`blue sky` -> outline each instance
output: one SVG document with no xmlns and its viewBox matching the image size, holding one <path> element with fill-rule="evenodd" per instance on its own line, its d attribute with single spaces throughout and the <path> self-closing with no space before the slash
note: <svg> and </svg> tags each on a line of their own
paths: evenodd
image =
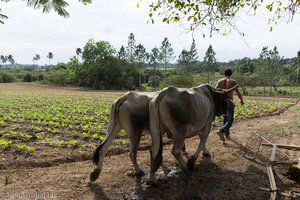
<svg viewBox="0 0 300 200">
<path fill-rule="evenodd" d="M 55 55 L 51 63 L 66 62 L 75 54 L 76 47 L 82 48 L 88 39 L 92 38 L 98 41 L 102 40 L 107 41 L 113 45 L 118 51 L 121 45 L 127 45 L 128 37 L 130 33 L 134 34 L 137 43 L 142 43 L 148 51 L 155 47 L 159 47 L 166 36 L 171 43 L 177 57 L 184 48 L 188 50 L 192 41 L 192 34 L 177 24 L 163 24 L 160 19 L 156 20 L 154 24 L 148 23 L 148 10 L 146 6 L 146 1 L 142 1 L 140 9 L 136 5 L 138 1 L 130 0 L 97 0 L 90 5 L 84 6 L 77 1 L 69 1 L 70 6 L 67 9 L 70 14 L 70 18 L 64 18 L 59 16 L 55 13 L 43 14 L 39 11 L 26 6 L 26 2 L 22 1 L 12 1 L 8 3 L 0 2 L 0 6 L 2 13 L 8 15 L 9 19 L 5 21 L 4 25 L 0 25 L 0 55 L 5 55 L 12 54 L 17 63 L 28 64 L 33 64 L 32 59 L 36 54 L 40 54 L 41 58 L 38 64 L 45 64 L 49 62 L 46 56 L 50 51 Z M 269 33 L 268 17 L 260 12 L 255 16 L 249 16 L 243 15 L 237 24 L 240 31 L 245 33 L 245 37 L 241 38 L 237 32 L 233 31 L 226 37 L 216 33 L 212 38 L 206 37 L 204 39 L 200 33 L 193 35 L 196 41 L 199 59 L 202 60 L 209 45 L 212 45 L 216 53 L 216 57 L 218 61 L 227 61 L 244 57 L 257 58 L 263 46 L 268 46 L 270 49 L 277 45 L 280 55 L 288 58 L 295 57 L 300 49 L 300 21 L 299 14 L 295 16 L 293 21 L 289 23 L 281 22 L 277 25 L 273 27 L 273 31 Z"/>
</svg>

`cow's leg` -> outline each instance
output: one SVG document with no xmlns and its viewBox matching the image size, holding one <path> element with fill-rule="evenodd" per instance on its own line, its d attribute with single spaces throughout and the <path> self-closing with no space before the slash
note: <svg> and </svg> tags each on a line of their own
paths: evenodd
<svg viewBox="0 0 300 200">
<path fill-rule="evenodd" d="M 177 159 L 182 170 L 186 172 L 188 171 L 187 165 L 182 156 L 182 151 L 181 151 L 184 144 L 186 129 L 187 128 L 183 128 L 181 131 L 176 131 L 176 133 L 174 129 L 174 133 L 173 137 L 174 143 L 172 151 L 173 156 Z"/>
<path fill-rule="evenodd" d="M 137 152 L 139 145 L 142 134 L 142 130 L 138 129 L 132 129 L 132 130 L 128 132 L 128 134 L 130 142 L 130 158 L 134 168 L 135 173 L 130 174 L 130 175 L 137 176 L 143 176 L 144 174 L 144 173 L 140 168 L 138 165 L 137 160 Z"/>
<path fill-rule="evenodd" d="M 95 181 L 99 176 L 102 170 L 103 161 L 106 154 L 110 145 L 120 129 L 117 126 L 113 128 L 109 128 L 109 133 L 107 137 L 96 149 L 93 156 L 93 159 L 96 165 L 96 167 L 93 172 L 90 173 L 90 181 L 91 183 Z"/>
<path fill-rule="evenodd" d="M 205 142 L 203 150 L 202 155 L 206 157 L 210 157 L 210 154 L 206 147 L 206 143 Z M 201 139 L 201 138 L 199 135 L 200 139 Z"/>
<path fill-rule="evenodd" d="M 200 142 L 196 151 L 191 157 L 188 161 L 188 167 L 189 169 L 193 169 L 194 166 L 200 152 L 203 150 L 203 154 L 206 153 L 204 154 L 209 154 L 205 146 L 206 142 L 207 139 L 211 129 L 211 125 L 212 124 L 208 125 L 204 128 L 202 133 L 200 133 Z"/>
</svg>

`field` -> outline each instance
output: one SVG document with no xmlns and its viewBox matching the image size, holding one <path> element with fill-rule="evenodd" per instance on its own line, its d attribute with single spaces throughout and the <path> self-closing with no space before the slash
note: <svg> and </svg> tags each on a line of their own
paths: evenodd
<svg viewBox="0 0 300 200">
<path fill-rule="evenodd" d="M 84 183 L 89 173 L 93 168 L 90 161 L 93 150 L 105 138 L 111 103 L 124 92 L 99 92 L 81 88 L 61 88 L 57 87 L 14 83 L 16 84 L 0 84 L 0 108 L 1 112 L 0 119 L 0 151 L 1 155 L 0 172 L 1 176 L 0 191 L 14 191 L 23 190 L 30 192 L 32 188 L 21 188 L 23 175 L 19 173 L 30 174 L 36 179 L 35 173 L 47 173 L 43 170 L 50 170 L 46 176 L 50 181 L 50 186 L 54 180 L 58 181 L 59 171 L 64 174 L 65 183 L 70 185 L 69 191 L 75 186 L 65 173 L 75 173 L 80 172 L 79 186 L 88 188 Z M 289 139 L 294 144 L 300 143 L 299 106 L 297 98 L 245 97 L 245 105 L 241 106 L 236 102 L 235 124 L 233 128 L 233 136 L 236 142 L 227 146 L 211 145 L 218 139 L 213 133 L 208 142 L 208 149 L 212 151 L 213 157 L 207 164 L 201 162 L 196 168 L 207 171 L 213 175 L 219 167 L 225 172 L 221 165 L 226 168 L 230 167 L 234 170 L 247 170 L 244 175 L 251 174 L 250 178 L 253 184 L 255 180 L 255 170 L 247 169 L 250 163 L 236 160 L 241 154 L 241 146 L 247 146 L 255 131 L 263 132 L 273 140 L 289 143 Z M 127 154 L 129 146 L 125 131 L 121 131 L 109 151 L 110 159 L 105 160 L 102 181 L 112 179 L 103 189 L 98 186 L 93 186 L 88 189 L 91 193 L 96 191 L 94 199 L 121 199 L 125 196 L 130 199 L 134 199 L 134 195 L 130 189 L 120 185 L 126 181 L 134 187 L 134 178 L 126 177 L 123 172 L 132 168 Z M 147 193 L 145 199 L 164 199 L 173 186 L 178 189 L 183 182 L 188 181 L 186 177 L 182 177 L 177 180 L 161 179 L 162 186 L 167 193 L 165 195 L 155 189 L 150 189 L 142 184 L 142 190 L 155 190 L 159 196 L 152 196 Z M 60 199 L 83 199 L 73 192 L 66 193 L 54 189 Z M 139 158 L 143 167 L 147 169 L 149 155 L 148 150 L 141 152 L 144 159 Z M 166 145 L 167 154 L 165 158 L 170 166 L 177 165 L 170 154 L 170 145 Z M 149 135 L 144 135 L 141 142 L 141 149 L 147 149 L 150 144 Z M 235 199 L 241 199 L 247 188 L 243 188 L 243 190 L 238 192 Z M 188 148 L 193 150 L 197 142 L 191 139 Z M 205 174 L 194 172 L 192 176 L 199 176 L 206 179 Z M 183 198 L 171 198 L 174 199 L 182 199 L 192 197 L 182 191 Z M 119 169 L 119 163 L 127 163 L 125 169 Z M 221 198 L 217 191 L 210 197 Z M 227 176 L 224 174 L 220 174 L 210 180 L 217 181 L 216 177 Z M 215 126 L 219 127 L 221 119 L 216 119 Z M 44 186 L 38 190 L 46 190 L 48 184 L 40 184 Z M 228 189 L 230 184 L 223 181 L 224 187 Z M 265 174 L 260 168 L 257 176 Z M 198 180 L 194 183 L 204 185 L 204 182 Z M 173 181 L 175 185 L 169 186 L 165 184 Z M 110 175 L 109 168 L 113 171 L 114 177 Z M 291 155 L 300 157 L 298 153 L 292 153 Z M 201 199 L 210 199 L 204 195 Z M 140 200 L 145 198 L 140 193 Z M 215 181 L 207 183 L 212 186 Z M 201 191 L 208 189 L 206 185 Z M 86 199 L 90 199 L 88 191 Z M 104 197 L 96 198 L 98 194 Z M 111 188 L 118 188 L 119 192 Z M 256 199 L 254 195 L 249 199 Z M 269 196 L 263 193 L 262 197 Z M 195 192 L 192 188 L 190 192 Z"/>
</svg>

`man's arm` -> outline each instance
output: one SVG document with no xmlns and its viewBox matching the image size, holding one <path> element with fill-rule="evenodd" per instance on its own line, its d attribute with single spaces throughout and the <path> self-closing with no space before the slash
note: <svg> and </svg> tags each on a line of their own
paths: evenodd
<svg viewBox="0 0 300 200">
<path fill-rule="evenodd" d="M 241 105 L 244 105 L 243 97 L 242 96 L 237 86 L 235 90 L 237 94 L 237 95 L 240 100 Z"/>
</svg>

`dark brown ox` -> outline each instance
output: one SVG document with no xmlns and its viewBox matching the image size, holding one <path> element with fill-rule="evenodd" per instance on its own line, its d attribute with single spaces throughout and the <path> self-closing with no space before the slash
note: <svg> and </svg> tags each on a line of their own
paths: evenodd
<svg viewBox="0 0 300 200">
<path fill-rule="evenodd" d="M 179 163 L 180 167 L 185 171 L 187 171 L 193 167 L 200 152 L 203 150 L 203 153 L 208 154 L 205 144 L 211 129 L 214 118 L 227 113 L 227 106 L 234 106 L 233 102 L 227 97 L 227 93 L 235 89 L 235 87 L 225 91 L 218 91 L 212 86 L 207 84 L 188 89 L 181 89 L 174 87 L 168 87 L 164 89 L 154 98 L 150 102 L 149 108 L 150 114 L 150 131 L 152 139 L 151 156 L 151 165 L 149 182 L 153 184 L 157 183 L 155 173 L 162 163 L 162 145 L 163 147 L 162 138 L 164 132 L 168 132 L 172 135 L 174 144 L 173 146 L 172 153 Z M 200 137 L 200 142 L 196 151 L 190 158 L 186 164 L 181 154 L 181 148 L 183 145 L 186 138 L 196 134 Z"/>
<path fill-rule="evenodd" d="M 94 182 L 99 176 L 101 172 L 103 160 L 113 140 L 120 131 L 122 129 L 124 129 L 128 135 L 130 143 L 130 158 L 133 164 L 136 176 L 140 176 L 144 174 L 144 173 L 139 167 L 137 163 L 137 151 L 143 131 L 149 130 L 149 101 L 158 93 L 140 93 L 132 91 L 127 93 L 120 97 L 112 103 L 110 114 L 108 128 L 108 133 L 106 137 L 102 143 L 98 146 L 94 152 L 93 157 L 93 161 L 97 166 L 94 170 L 90 175 L 90 182 Z"/>
</svg>

